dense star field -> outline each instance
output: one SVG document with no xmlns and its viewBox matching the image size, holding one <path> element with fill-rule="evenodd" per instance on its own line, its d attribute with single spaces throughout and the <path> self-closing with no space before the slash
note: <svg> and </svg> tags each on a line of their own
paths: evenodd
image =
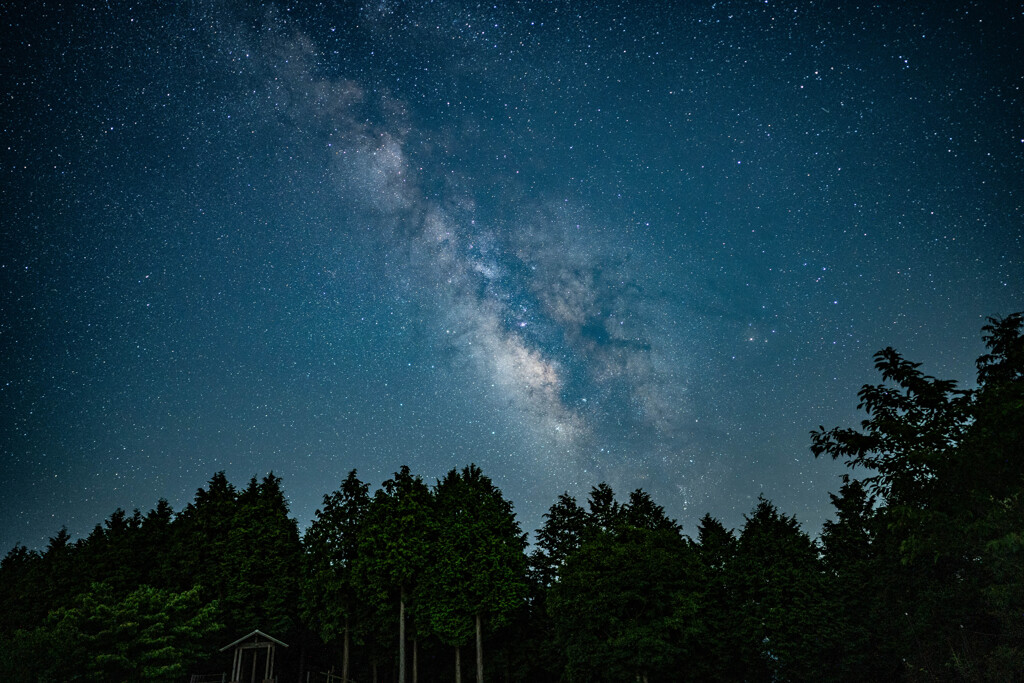
<svg viewBox="0 0 1024 683">
<path fill-rule="evenodd" d="M 856 389 L 876 379 L 871 354 L 890 344 L 931 374 L 971 383 L 985 317 L 1024 309 L 1024 74 L 1024 17 L 1014 3 L 970 2 L 872 7 L 802 2 L 569 3 L 453 1 L 249 5 L 229 2 L 53 5 L 5 4 L 0 10 L 0 124 L 0 546 L 41 547 L 63 524 L 77 538 L 118 507 L 148 509 L 164 496 L 177 511 L 220 469 L 233 481 L 278 474 L 301 525 L 353 467 L 374 486 L 406 464 L 429 481 L 473 461 L 495 480 L 529 531 L 562 491 L 582 496 L 601 480 L 623 493 L 641 486 L 690 532 L 706 511 L 735 528 L 763 494 L 815 534 L 827 515 L 842 467 L 809 454 L 811 428 L 857 424 Z"/>
</svg>

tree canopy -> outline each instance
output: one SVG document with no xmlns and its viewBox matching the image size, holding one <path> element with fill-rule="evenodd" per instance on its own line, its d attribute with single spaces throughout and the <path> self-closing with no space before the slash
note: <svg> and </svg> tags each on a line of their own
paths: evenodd
<svg viewBox="0 0 1024 683">
<path fill-rule="evenodd" d="M 853 468 L 831 496 L 835 512 L 816 539 L 762 495 L 735 531 L 707 514 L 693 530 L 684 529 L 645 491 L 637 489 L 621 500 L 607 483 L 594 486 L 582 504 L 566 491 L 553 502 L 530 550 L 511 503 L 476 464 L 451 470 L 432 486 L 404 466 L 374 492 L 352 472 L 325 499 L 301 539 L 280 479 L 271 473 L 238 489 L 219 471 L 178 514 L 162 499 L 148 512 L 117 510 L 77 541 L 62 527 L 41 551 L 16 544 L 0 562 L 0 676 L 11 681 L 85 680 L 178 681 L 190 672 L 227 670 L 220 646 L 256 627 L 298 647 L 282 655 L 283 677 L 337 667 L 348 680 L 418 679 L 461 679 L 461 650 L 475 644 L 476 680 L 563 681 L 707 681 L 1022 680 L 1024 673 L 1024 314 L 989 320 L 973 389 L 931 377 L 891 348 L 874 357 L 882 382 L 860 390 L 861 426 L 812 431 L 811 452 L 842 460 Z"/>
</svg>

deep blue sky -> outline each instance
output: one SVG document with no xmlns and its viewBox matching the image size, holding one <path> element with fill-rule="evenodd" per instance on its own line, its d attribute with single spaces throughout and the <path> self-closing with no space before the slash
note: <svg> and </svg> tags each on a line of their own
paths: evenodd
<svg viewBox="0 0 1024 683">
<path fill-rule="evenodd" d="M 179 510 L 218 469 L 238 484 L 270 470 L 282 476 L 295 515 L 302 524 L 351 468 L 375 486 L 404 463 L 431 482 L 449 469 L 476 461 L 513 501 L 527 531 L 563 490 L 579 495 L 604 479 L 621 494 L 643 486 L 691 531 L 706 511 L 737 527 L 762 492 L 817 533 L 843 468 L 809 455 L 809 429 L 856 423 L 856 390 L 875 379 L 872 352 L 891 344 L 932 374 L 971 383 L 985 317 L 1024 309 L 1024 17 L 1016 3 L 882 3 L 883 8 L 819 2 L 551 3 L 384 2 L 295 6 L 192 2 L 0 7 L 0 67 L 3 77 L 0 206 L 0 544 L 39 547 L 64 524 L 78 537 L 119 507 L 148 509 L 164 496 Z"/>
</svg>

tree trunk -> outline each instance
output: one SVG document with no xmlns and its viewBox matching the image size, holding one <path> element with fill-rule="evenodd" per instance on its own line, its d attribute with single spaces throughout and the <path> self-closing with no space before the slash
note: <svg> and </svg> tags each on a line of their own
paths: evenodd
<svg viewBox="0 0 1024 683">
<path fill-rule="evenodd" d="M 412 683 L 418 683 L 418 638 L 414 636 L 413 641 L 412 664 Z"/>
<path fill-rule="evenodd" d="M 483 683 L 483 657 L 482 638 L 481 617 L 479 613 L 476 616 L 476 653 L 477 683 Z"/>
<path fill-rule="evenodd" d="M 406 679 L 405 672 L 405 589 L 403 585 L 400 592 L 399 637 L 399 683 L 405 683 Z"/>
<path fill-rule="evenodd" d="M 372 679 L 373 683 L 378 683 L 378 666 L 376 658 L 374 658 L 371 665 L 372 671 Z"/>
<path fill-rule="evenodd" d="M 346 615 L 344 629 L 343 658 L 342 675 L 342 683 L 348 683 L 349 679 L 349 660 L 350 632 L 349 619 Z"/>
<path fill-rule="evenodd" d="M 460 653 L 461 649 L 458 645 L 455 648 L 455 683 L 461 683 L 461 666 Z"/>
</svg>

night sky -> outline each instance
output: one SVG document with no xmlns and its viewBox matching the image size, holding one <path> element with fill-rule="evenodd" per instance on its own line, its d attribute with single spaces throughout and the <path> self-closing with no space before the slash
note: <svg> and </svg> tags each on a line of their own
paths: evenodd
<svg viewBox="0 0 1024 683">
<path fill-rule="evenodd" d="M 280 476 L 301 526 L 352 467 L 374 487 L 405 463 L 431 483 L 449 469 L 477 462 L 513 502 L 525 530 L 533 530 L 561 491 L 580 496 L 604 480 L 621 495 L 642 486 L 692 533 L 705 511 L 736 527 L 762 493 L 817 535 L 844 467 L 810 455 L 810 429 L 858 423 L 856 390 L 877 379 L 871 354 L 891 344 L 934 375 L 972 383 L 984 317 L 1024 309 L 1024 15 L 1018 2 L 911 3 L 707 2 L 656 3 L 392 1 L 259 6 L 228 2 L 55 4 L 5 3 L 0 7 L 0 175 L 0 545 L 40 547 L 64 524 L 78 538 L 118 508 L 148 510 L 163 496 L 179 511 L 218 469 L 239 486 L 271 470 Z"/>
</svg>

